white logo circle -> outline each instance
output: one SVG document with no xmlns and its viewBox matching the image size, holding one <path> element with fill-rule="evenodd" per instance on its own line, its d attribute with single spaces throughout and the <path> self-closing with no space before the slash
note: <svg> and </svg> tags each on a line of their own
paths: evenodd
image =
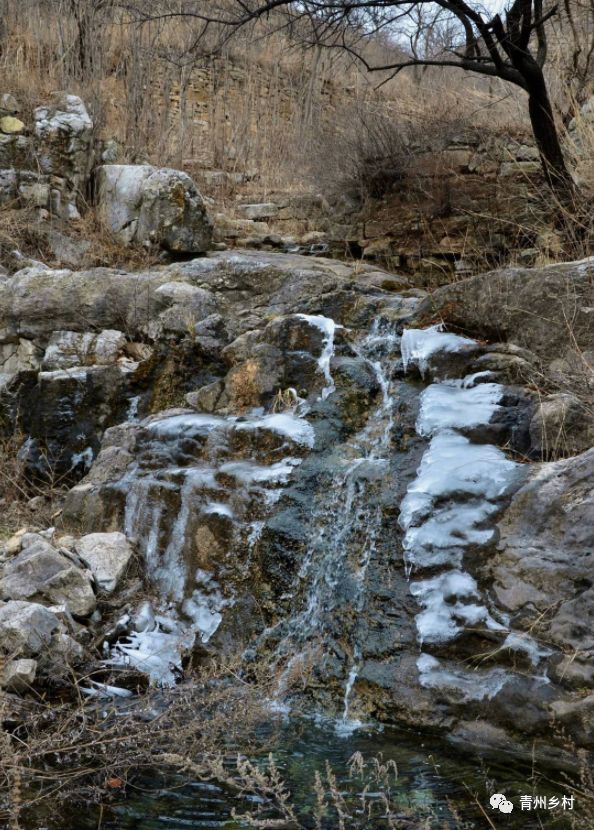
<svg viewBox="0 0 594 830">
<path fill-rule="evenodd" d="M 493 809 L 499 809 L 503 813 L 511 813 L 513 810 L 513 806 L 512 802 L 508 800 L 504 794 L 500 793 L 496 793 L 491 796 L 490 800 L 490 804 Z"/>
</svg>

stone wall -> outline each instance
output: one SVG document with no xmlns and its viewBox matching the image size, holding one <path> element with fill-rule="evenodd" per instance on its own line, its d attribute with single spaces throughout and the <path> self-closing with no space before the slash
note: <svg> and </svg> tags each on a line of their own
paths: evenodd
<svg viewBox="0 0 594 830">
<path fill-rule="evenodd" d="M 290 250 L 301 253 L 324 254 L 375 261 L 391 270 L 412 274 L 419 283 L 432 284 L 452 281 L 452 277 L 513 260 L 523 264 L 533 264 L 555 241 L 542 199 L 543 180 L 537 150 L 526 138 L 492 140 L 483 144 L 478 137 L 464 136 L 443 149 L 431 152 L 411 151 L 406 171 L 397 188 L 380 200 L 369 201 L 364 204 L 347 194 L 327 198 L 316 192 L 264 192 L 253 187 L 238 194 L 234 207 L 216 215 L 215 232 L 219 240 L 231 246 Z"/>
</svg>

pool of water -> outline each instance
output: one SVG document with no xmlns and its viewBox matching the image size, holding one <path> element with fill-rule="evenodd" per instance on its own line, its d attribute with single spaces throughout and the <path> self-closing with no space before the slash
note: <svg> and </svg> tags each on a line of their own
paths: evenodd
<svg viewBox="0 0 594 830">
<path fill-rule="evenodd" d="M 521 810 L 521 795 L 555 796 L 560 800 L 569 788 L 562 783 L 552 784 L 529 769 L 525 770 L 508 765 L 484 765 L 472 754 L 454 755 L 445 747 L 414 733 L 391 730 L 357 731 L 349 735 L 338 735 L 334 725 L 300 720 L 285 725 L 271 736 L 272 755 L 290 792 L 298 823 L 286 822 L 267 826 L 279 828 L 316 828 L 315 772 L 325 777 L 328 763 L 336 777 L 336 787 L 344 801 L 346 813 L 344 828 L 439 830 L 466 830 L 472 828 L 570 828 L 573 813 L 568 810 L 546 808 Z M 264 805 L 263 800 L 251 794 L 239 794 L 213 782 L 195 782 L 164 776 L 157 770 L 129 782 L 124 795 L 108 804 L 71 815 L 47 816 L 43 822 L 25 825 L 25 830 L 37 830 L 42 827 L 52 830 L 181 830 L 193 828 L 237 830 L 251 825 L 233 815 L 253 812 Z M 391 766 L 388 776 L 393 825 L 386 818 L 381 793 L 383 788 L 378 782 L 370 759 L 379 755 L 383 764 L 394 760 L 398 771 L 396 777 Z M 504 793 L 514 806 L 512 814 L 504 814 L 490 806 L 489 799 L 495 793 Z M 339 830 L 341 826 L 335 810 L 327 804 L 320 826 Z M 353 771 L 349 763 L 355 753 L 360 753 L 368 764 L 363 773 Z M 260 766 L 267 767 L 268 757 L 264 755 L 256 759 Z M 264 812 L 263 817 L 278 817 L 278 813 Z M 366 787 L 365 808 L 360 797 Z"/>
</svg>

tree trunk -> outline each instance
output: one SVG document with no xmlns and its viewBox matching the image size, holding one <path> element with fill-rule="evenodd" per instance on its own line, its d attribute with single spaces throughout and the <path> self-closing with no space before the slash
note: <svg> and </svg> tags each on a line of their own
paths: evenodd
<svg viewBox="0 0 594 830">
<path fill-rule="evenodd" d="M 529 97 L 529 113 L 533 134 L 538 148 L 545 177 L 548 183 L 562 204 L 567 204 L 574 201 L 576 194 L 576 188 L 571 175 L 566 165 L 544 77 L 541 69 L 535 61 L 529 60 L 529 66 L 524 66 L 523 74 L 526 81 L 526 87 Z"/>
</svg>

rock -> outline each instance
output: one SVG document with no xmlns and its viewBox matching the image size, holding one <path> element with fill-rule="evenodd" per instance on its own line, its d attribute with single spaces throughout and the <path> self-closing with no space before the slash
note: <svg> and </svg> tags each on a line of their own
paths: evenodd
<svg viewBox="0 0 594 830">
<path fill-rule="evenodd" d="M 23 550 L 4 564 L 0 572 L 0 597 L 5 600 L 23 600 L 44 602 L 48 604 L 65 604 L 71 613 L 76 616 L 87 616 L 94 610 L 96 602 L 89 573 L 73 565 L 71 561 L 41 538 L 37 537 L 29 544 L 23 543 Z"/>
<path fill-rule="evenodd" d="M 6 653 L 18 655 L 25 657 L 35 657 L 50 646 L 54 633 L 60 628 L 60 624 L 55 615 L 46 608 L 35 603 L 22 601 L 10 601 L 0 605 L 0 648 Z"/>
<path fill-rule="evenodd" d="M 589 406 L 572 393 L 558 393 L 542 399 L 537 406 L 530 424 L 531 449 L 535 455 L 545 458 L 556 458 L 576 455 L 594 446 L 594 417 Z"/>
<path fill-rule="evenodd" d="M 521 160 L 514 160 L 514 161 L 502 163 L 499 169 L 499 177 L 522 176 L 528 176 L 542 173 L 542 167 L 539 161 Z"/>
<path fill-rule="evenodd" d="M 144 184 L 156 168 L 149 165 L 109 165 L 100 166 L 96 171 L 97 181 L 97 203 L 98 213 L 102 221 L 118 238 L 123 244 L 129 244 L 136 241 L 139 216 L 142 204 Z"/>
<path fill-rule="evenodd" d="M 274 217 L 278 214 L 279 210 L 277 205 L 273 203 L 261 203 L 257 204 L 250 204 L 240 205 L 236 207 L 237 212 L 241 214 L 244 219 L 252 220 L 267 220 Z"/>
<path fill-rule="evenodd" d="M 40 177 L 38 173 L 26 171 L 20 171 L 18 178 L 18 194 L 21 205 L 25 207 L 40 208 L 45 208 L 49 207 L 50 197 L 50 187 L 49 182 Z"/>
<path fill-rule="evenodd" d="M 37 108 L 34 113 L 35 126 L 34 130 L 38 145 L 39 163 L 42 174 L 52 176 L 53 186 L 51 204 L 54 213 L 67 220 L 79 218 L 77 203 L 80 197 L 85 192 L 93 162 L 93 123 L 81 99 L 73 95 L 57 92 L 50 105 Z"/>
<path fill-rule="evenodd" d="M 39 495 L 30 499 L 27 503 L 28 509 L 34 511 L 43 509 L 48 504 L 48 500 L 43 495 Z"/>
<path fill-rule="evenodd" d="M 17 189 L 17 175 L 15 170 L 11 168 L 0 170 L 0 206 L 6 205 L 16 200 L 18 192 Z"/>
<path fill-rule="evenodd" d="M 15 115 L 19 113 L 21 108 L 16 99 L 12 94 L 4 93 L 0 97 L 0 113 L 12 115 Z"/>
<path fill-rule="evenodd" d="M 24 536 L 27 532 L 27 528 L 22 528 L 16 533 L 11 537 L 8 540 L 4 545 L 5 552 L 8 556 L 12 556 L 20 552 L 22 545 L 22 541 Z"/>
<path fill-rule="evenodd" d="M 478 275 L 437 289 L 419 308 L 419 317 L 442 320 L 460 330 L 483 339 L 512 342 L 533 352 L 545 365 L 574 349 L 586 350 L 594 345 L 594 258 L 580 262 L 568 263 L 533 269 L 507 268 Z"/>
<path fill-rule="evenodd" d="M 43 360 L 43 370 L 57 370 L 85 366 L 114 364 L 126 345 L 126 337 L 121 331 L 113 330 L 104 330 L 98 334 L 67 331 L 55 331 L 51 336 Z"/>
<path fill-rule="evenodd" d="M 38 665 L 36 660 L 23 658 L 8 662 L 0 676 L 0 686 L 10 692 L 21 693 L 27 691 L 33 684 L 35 680 Z"/>
<path fill-rule="evenodd" d="M 84 261 L 92 246 L 91 242 L 86 241 L 69 237 L 52 228 L 47 234 L 47 240 L 55 258 L 63 267 L 72 268 L 79 268 L 83 265 Z"/>
<path fill-rule="evenodd" d="M 114 138 L 110 138 L 103 142 L 102 144 L 100 157 L 102 162 L 106 164 L 114 164 L 120 162 L 122 157 L 124 154 L 124 148 L 118 140 Z"/>
<path fill-rule="evenodd" d="M 107 593 L 112 593 L 119 584 L 130 562 L 133 551 L 124 534 L 117 532 L 112 533 L 95 533 L 84 536 L 77 541 L 75 547 L 77 554 L 92 572 L 99 589 Z"/>
<path fill-rule="evenodd" d="M 530 479 L 517 492 L 499 524 L 500 538 L 497 555 L 492 559 L 493 589 L 500 605 L 526 628 L 538 622 L 538 633 L 545 642 L 555 642 L 564 649 L 581 651 L 591 663 L 592 628 L 594 613 L 594 591 L 590 588 L 592 569 L 594 565 L 594 448 L 577 457 L 538 465 Z"/>
<path fill-rule="evenodd" d="M 0 362 L 4 373 L 11 374 L 15 374 L 22 371 L 35 371 L 39 369 L 41 364 L 41 354 L 39 348 L 36 343 L 28 339 L 18 338 L 15 340 L 4 344 L 0 344 Z"/>
<path fill-rule="evenodd" d="M 204 253 L 209 249 L 212 236 L 212 223 L 207 214 L 203 200 L 191 178 L 185 173 L 167 168 L 157 169 L 148 165 L 103 165 L 97 170 L 99 215 L 106 226 L 124 243 L 154 243 L 168 250 L 181 253 Z"/>
<path fill-rule="evenodd" d="M 17 134 L 22 132 L 25 128 L 25 124 L 17 118 L 12 116 L 4 116 L 0 118 L 0 131 L 5 134 Z"/>
<path fill-rule="evenodd" d="M 577 736 L 580 744 L 590 744 L 594 742 L 594 694 L 590 694 L 580 700 L 574 701 L 559 700 L 554 702 L 550 707 L 556 721 L 566 728 L 570 728 L 573 734 Z"/>
</svg>

